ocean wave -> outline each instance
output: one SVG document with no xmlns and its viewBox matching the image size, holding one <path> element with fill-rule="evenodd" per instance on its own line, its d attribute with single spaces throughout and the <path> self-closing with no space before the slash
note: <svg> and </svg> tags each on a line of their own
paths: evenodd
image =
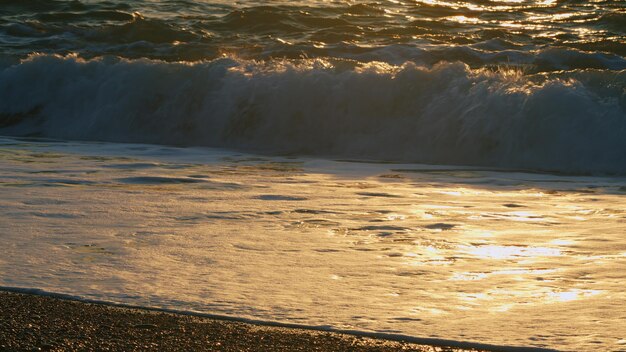
<svg viewBox="0 0 626 352">
<path fill-rule="evenodd" d="M 121 3 L 106 1 L 26 1 L 6 0 L 0 11 L 0 46 L 2 53 L 24 58 L 35 52 L 65 55 L 75 52 L 84 58 L 112 55 L 132 59 L 141 57 L 170 61 L 192 61 L 216 59 L 224 53 L 247 59 L 312 58 L 355 58 L 361 61 L 385 61 L 385 54 L 392 57 L 391 63 L 399 65 L 406 61 L 420 61 L 428 65 L 438 61 L 462 61 L 474 67 L 495 62 L 499 64 L 531 62 L 545 71 L 578 68 L 597 68 L 624 69 L 624 23 L 626 16 L 621 3 L 609 1 L 585 5 L 574 2 L 561 2 L 548 6 L 543 2 L 510 3 L 497 5 L 481 0 L 473 0 L 463 4 L 441 3 L 374 2 L 349 4 L 305 2 L 251 2 L 244 4 L 209 2 L 170 1 Z M 588 67 L 584 58 L 557 64 L 534 59 L 534 55 L 550 48 L 560 48 L 573 55 L 585 51 L 590 58 Z"/>
<path fill-rule="evenodd" d="M 73 56 L 34 55 L 17 64 L 2 68 L 0 76 L 0 133 L 8 135 L 35 136 L 70 139 L 229 147 L 258 151 L 427 163 L 473 165 L 553 171 L 571 173 L 626 174 L 626 70 L 618 71 L 591 69 L 525 75 L 522 69 L 511 68 L 473 69 L 460 62 L 442 62 L 433 66 L 423 66 L 410 62 L 398 65 L 377 62 L 363 63 L 314 60 L 256 62 L 230 58 L 194 63 L 169 63 L 147 59 L 129 60 L 110 57 L 86 60 Z"/>
<path fill-rule="evenodd" d="M 234 11 L 214 22 L 195 25 L 145 17 L 140 14 L 100 9 L 82 13 L 74 12 L 45 13 L 38 16 L 49 21 L 35 20 L 5 24 L 0 23 L 0 43 L 11 48 L 4 53 L 20 52 L 23 57 L 36 52 L 49 53 L 77 53 L 84 58 L 93 58 L 106 55 L 119 56 L 131 59 L 145 58 L 169 61 L 194 61 L 215 59 L 226 55 L 255 60 L 314 58 L 326 59 L 331 58 L 355 60 L 363 62 L 383 61 L 397 66 L 409 61 L 429 66 L 442 61 L 461 61 L 474 68 L 492 65 L 524 65 L 527 73 L 591 68 L 617 70 L 626 69 L 626 59 L 623 55 L 624 47 L 620 40 L 581 42 L 533 48 L 515 42 L 507 31 L 495 30 L 481 30 L 482 40 L 462 45 L 416 45 L 409 43 L 386 43 L 377 41 L 388 36 L 425 35 L 437 26 L 448 26 L 430 21 L 417 21 L 411 26 L 390 26 L 368 34 L 376 44 L 359 42 L 360 32 L 341 18 L 331 21 L 326 18 L 309 15 L 290 15 L 264 8 L 256 8 Z M 90 21 L 99 16 L 111 18 L 100 26 L 86 26 L 78 22 L 65 23 L 67 18 Z M 262 40 L 240 35 L 246 31 L 259 35 L 265 33 Z M 282 33 L 286 40 L 271 33 Z M 318 22 L 327 23 L 324 28 Z M 306 39 L 292 39 L 302 36 Z"/>
</svg>

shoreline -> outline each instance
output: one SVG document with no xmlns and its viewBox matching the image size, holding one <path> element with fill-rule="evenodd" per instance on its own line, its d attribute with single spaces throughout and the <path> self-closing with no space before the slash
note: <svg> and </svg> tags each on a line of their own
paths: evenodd
<svg viewBox="0 0 626 352">
<path fill-rule="evenodd" d="M 329 332 L 254 324 L 232 320 L 210 318 L 189 314 L 178 314 L 170 312 L 98 303 L 83 302 L 68 298 L 0 290 L 0 350 L 35 350 L 52 351 L 75 350 L 175 350 L 214 351 L 330 351 L 334 350 L 367 351 L 394 351 L 398 350 L 422 352 L 449 351 L 479 351 L 473 349 L 463 350 L 354 336 Z"/>
<path fill-rule="evenodd" d="M 536 348 L 494 346 L 427 339 L 418 339 L 407 337 L 350 331 L 324 330 L 320 328 L 268 322 L 253 321 L 245 319 L 131 306 L 94 301 L 82 300 L 72 296 L 45 292 L 40 290 L 9 288 L 0 288 L 0 350 L 42 350 L 46 351 L 81 350 L 179 350 L 212 351 L 393 351 L 437 352 L 452 351 L 458 352 L 543 351 Z"/>
</svg>

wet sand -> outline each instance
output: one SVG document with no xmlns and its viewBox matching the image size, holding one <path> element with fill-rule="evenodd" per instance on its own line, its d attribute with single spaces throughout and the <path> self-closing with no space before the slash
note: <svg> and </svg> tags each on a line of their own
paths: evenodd
<svg viewBox="0 0 626 352">
<path fill-rule="evenodd" d="M 90 303 L 39 295 L 0 291 L 0 351 L 63 351 L 67 350 L 98 351 L 190 350 L 197 351 L 382 351 L 416 351 L 423 352 L 446 351 L 479 351 L 441 346 L 432 346 L 311 330 L 258 325 L 241 322 L 208 318 L 204 317 Z"/>
</svg>

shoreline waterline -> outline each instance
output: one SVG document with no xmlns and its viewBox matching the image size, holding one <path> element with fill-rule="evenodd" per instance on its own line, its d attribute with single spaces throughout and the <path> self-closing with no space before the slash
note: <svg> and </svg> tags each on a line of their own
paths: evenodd
<svg viewBox="0 0 626 352">
<path fill-rule="evenodd" d="M 90 305 L 96 305 L 114 309 L 119 309 L 143 312 L 171 314 L 180 317 L 189 317 L 214 320 L 224 322 L 241 323 L 270 328 L 283 328 L 301 331 L 308 331 L 350 336 L 360 338 L 365 338 L 403 344 L 412 344 L 440 348 L 454 348 L 456 352 L 469 351 L 502 352 L 549 352 L 558 350 L 540 348 L 516 346 L 499 346 L 479 343 L 417 337 L 404 335 L 390 334 L 351 330 L 334 329 L 330 327 L 313 326 L 258 320 L 213 314 L 162 308 L 140 306 L 97 300 L 70 295 L 43 291 L 38 289 L 26 288 L 4 287 L 0 286 L 0 296 L 10 294 L 18 297 L 35 296 L 43 298 L 84 304 L 82 309 L 89 309 Z M 73 316 L 68 319 L 81 319 L 81 317 Z"/>
</svg>

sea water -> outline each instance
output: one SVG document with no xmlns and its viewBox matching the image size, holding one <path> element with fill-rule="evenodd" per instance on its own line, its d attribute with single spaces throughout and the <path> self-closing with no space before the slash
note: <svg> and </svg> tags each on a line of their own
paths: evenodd
<svg viewBox="0 0 626 352">
<path fill-rule="evenodd" d="M 625 178 L 561 176 L 457 167 L 410 164 L 378 164 L 305 158 L 257 156 L 203 148 L 176 148 L 150 145 L 62 142 L 4 138 L 0 140 L 0 228 L 2 244 L 0 286 L 30 288 L 89 299 L 335 329 L 363 331 L 498 345 L 547 347 L 572 351 L 621 350 L 625 348 L 626 294 L 622 288 L 626 279 Z"/>
<path fill-rule="evenodd" d="M 623 287 L 626 282 L 626 86 L 625 5 L 623 1 L 243 1 L 7 1 L 0 2 L 0 136 L 0 144 L 0 285 L 41 290 L 106 301 L 331 328 L 500 345 L 545 347 L 567 350 L 626 350 L 626 308 Z"/>
</svg>

